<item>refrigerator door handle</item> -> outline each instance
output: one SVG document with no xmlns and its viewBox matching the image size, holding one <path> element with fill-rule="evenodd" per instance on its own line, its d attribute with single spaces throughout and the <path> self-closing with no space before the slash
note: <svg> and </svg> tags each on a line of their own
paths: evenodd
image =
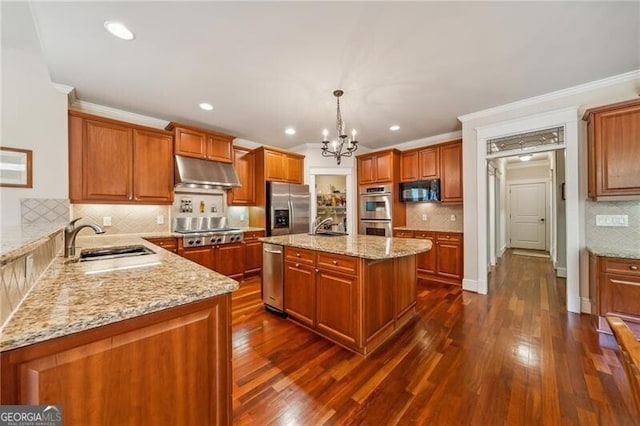
<svg viewBox="0 0 640 426">
<path fill-rule="evenodd" d="M 287 201 L 290 215 L 289 226 L 289 234 L 293 233 L 294 226 L 296 222 L 295 219 L 295 214 L 293 206 L 293 204 L 290 199 Z"/>
</svg>

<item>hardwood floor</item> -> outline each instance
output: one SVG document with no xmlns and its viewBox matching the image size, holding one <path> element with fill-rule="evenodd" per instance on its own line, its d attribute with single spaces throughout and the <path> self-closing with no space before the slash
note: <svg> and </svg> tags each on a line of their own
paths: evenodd
<svg viewBox="0 0 640 426">
<path fill-rule="evenodd" d="M 364 359 L 286 320 L 264 311 L 260 301 L 260 279 L 243 283 L 233 297 L 233 399 L 234 425 L 290 424 L 295 425 L 336 424 L 522 425 L 527 424 L 625 425 L 640 424 L 634 416 L 629 386 L 616 353 L 617 346 L 612 336 L 597 334 L 588 315 L 568 314 L 564 308 L 565 281 L 555 278 L 549 259 L 508 255 L 490 277 L 490 295 L 482 296 L 445 285 L 421 283 L 418 288 L 418 314 L 413 322 L 369 358 Z"/>
</svg>

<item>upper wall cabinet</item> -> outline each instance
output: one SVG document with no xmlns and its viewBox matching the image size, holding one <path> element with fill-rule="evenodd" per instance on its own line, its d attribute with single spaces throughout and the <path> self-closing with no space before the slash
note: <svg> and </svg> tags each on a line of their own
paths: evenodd
<svg viewBox="0 0 640 426">
<path fill-rule="evenodd" d="M 392 149 L 390 150 L 381 151 L 368 154 L 364 154 L 357 157 L 358 179 L 358 184 L 387 183 L 393 183 L 394 179 L 394 171 L 399 171 L 399 151 Z"/>
<path fill-rule="evenodd" d="M 88 202 L 93 203 L 127 203 L 170 204 L 173 200 L 173 136 L 168 132 L 73 111 L 69 111 L 69 196 L 72 203 Z"/>
<path fill-rule="evenodd" d="M 462 141 L 458 140 L 450 143 L 439 145 L 440 157 L 441 196 L 442 203 L 459 203 L 463 202 L 463 179 L 462 156 Z"/>
<path fill-rule="evenodd" d="M 303 184 L 303 176 L 304 156 L 298 154 L 275 150 L 270 148 L 265 148 L 261 147 L 256 150 L 256 161 L 259 166 L 258 169 L 263 171 L 263 176 L 256 176 L 257 179 L 269 181 Z"/>
<path fill-rule="evenodd" d="M 440 158 L 439 147 L 435 146 L 414 150 L 402 152 L 401 157 L 401 182 L 411 182 L 421 180 L 435 179 L 440 177 Z"/>
<path fill-rule="evenodd" d="M 228 201 L 229 205 L 238 205 L 243 206 L 255 205 L 255 155 L 253 151 L 249 149 L 240 147 L 233 147 L 233 164 L 239 179 L 241 187 L 233 188 L 228 192 Z"/>
<path fill-rule="evenodd" d="M 634 100 L 587 110 L 583 119 L 587 121 L 588 131 L 588 196 L 595 200 L 621 200 L 640 199 L 640 170 L 637 165 L 640 157 L 640 100 Z"/>
<path fill-rule="evenodd" d="M 168 124 L 165 130 L 174 131 L 175 150 L 175 154 L 190 157 L 226 162 L 232 163 L 232 147 L 234 136 L 173 122 Z"/>
</svg>

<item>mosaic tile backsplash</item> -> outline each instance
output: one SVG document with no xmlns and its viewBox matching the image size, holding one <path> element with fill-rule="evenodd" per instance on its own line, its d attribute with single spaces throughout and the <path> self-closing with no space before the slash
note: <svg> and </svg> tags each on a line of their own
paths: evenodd
<svg viewBox="0 0 640 426">
<path fill-rule="evenodd" d="M 437 203 L 407 203 L 406 212 L 406 226 L 420 228 L 430 228 L 442 230 L 447 230 L 463 232 L 463 204 L 445 205 Z M 427 215 L 427 220 L 423 222 L 422 217 L 423 213 Z M 451 221 L 452 216 L 455 216 L 455 221 Z"/>
<path fill-rule="evenodd" d="M 0 327 L 4 324 L 7 319 L 24 298 L 29 291 L 40 276 L 56 256 L 62 250 L 63 244 L 63 236 L 61 232 L 55 234 L 45 242 L 31 252 L 12 261 L 4 265 L 0 269 Z M 28 276 L 26 276 L 26 259 L 29 255 L 33 255 L 33 265 Z"/>
<path fill-rule="evenodd" d="M 21 220 L 22 224 L 30 224 L 53 223 L 68 222 L 70 215 L 70 204 L 68 199 L 35 199 L 20 199 L 21 209 Z"/>
<path fill-rule="evenodd" d="M 110 235 L 136 233 L 159 232 L 165 232 L 170 231 L 171 225 L 170 223 L 171 219 L 170 214 L 171 206 L 163 205 L 119 205 L 97 204 L 73 204 L 71 209 L 72 211 L 72 218 L 83 218 L 79 223 L 92 223 L 103 226 L 103 219 L 110 216 L 112 225 L 104 227 L 106 233 Z M 162 216 L 164 223 L 158 225 L 157 220 L 158 216 Z M 85 231 L 89 235 L 89 231 Z"/>
<path fill-rule="evenodd" d="M 640 249 L 640 201 L 598 202 L 587 201 L 585 207 L 586 237 L 586 242 L 587 246 L 593 245 L 601 247 L 607 247 L 619 249 Z M 596 215 L 628 215 L 628 227 L 595 227 Z"/>
</svg>

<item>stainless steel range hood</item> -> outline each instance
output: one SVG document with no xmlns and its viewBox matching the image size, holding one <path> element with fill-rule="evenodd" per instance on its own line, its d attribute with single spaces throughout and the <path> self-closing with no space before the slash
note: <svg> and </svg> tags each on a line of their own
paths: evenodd
<svg viewBox="0 0 640 426">
<path fill-rule="evenodd" d="M 176 188 L 181 187 L 212 189 L 227 189 L 241 186 L 235 170 L 231 164 L 227 163 L 187 157 L 175 155 L 176 173 Z"/>
</svg>

